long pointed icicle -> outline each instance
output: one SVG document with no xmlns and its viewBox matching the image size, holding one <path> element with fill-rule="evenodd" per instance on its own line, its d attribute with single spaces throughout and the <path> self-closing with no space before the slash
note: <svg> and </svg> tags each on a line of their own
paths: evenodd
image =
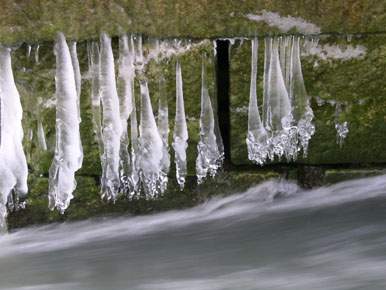
<svg viewBox="0 0 386 290">
<path fill-rule="evenodd" d="M 254 38 L 252 41 L 252 53 L 251 70 L 250 93 L 249 103 L 248 120 L 248 133 L 246 141 L 248 149 L 248 159 L 260 165 L 264 163 L 267 157 L 268 151 L 267 137 L 267 133 L 262 123 L 258 107 L 256 88 L 257 73 L 258 57 L 258 39 Z"/>
<path fill-rule="evenodd" d="M 196 161 L 196 173 L 199 185 L 203 181 L 209 173 L 213 177 L 215 176 L 221 163 L 222 158 L 223 158 L 219 149 L 214 130 L 215 122 L 214 118 L 215 118 L 206 82 L 205 63 L 205 59 L 203 59 L 202 70 L 201 99 L 200 131 L 200 140 L 197 146 L 198 154 Z"/>
<path fill-rule="evenodd" d="M 120 109 L 120 113 L 122 125 L 122 132 L 120 148 L 120 168 L 121 190 L 126 194 L 130 194 L 133 187 L 130 180 L 131 166 L 131 160 L 129 150 L 129 140 L 127 128 L 128 126 L 128 120 L 133 109 L 132 101 L 133 97 L 134 63 L 134 56 L 130 47 L 131 43 L 129 43 L 128 35 L 123 35 L 120 39 L 119 75 L 119 78 L 122 83 L 122 91 L 119 96 Z"/>
<path fill-rule="evenodd" d="M 140 138 L 140 158 L 139 163 L 141 179 L 144 192 L 147 198 L 152 198 L 157 197 L 161 190 L 161 185 L 165 177 L 161 167 L 163 144 L 162 140 L 157 127 L 152 108 L 147 81 L 142 79 L 140 82 L 141 99 Z"/>
<path fill-rule="evenodd" d="M 91 81 L 91 100 L 92 120 L 95 137 L 99 147 L 100 158 L 102 162 L 103 148 L 101 117 L 102 117 L 101 112 L 101 99 L 99 81 L 99 73 L 100 69 L 99 62 L 100 55 L 99 46 L 97 42 L 90 42 L 87 47 L 88 53 L 88 57 L 89 73 Z"/>
<path fill-rule="evenodd" d="M 263 119 L 263 123 L 266 130 L 270 132 L 271 128 L 271 110 L 269 96 L 268 92 L 269 90 L 269 74 L 271 57 L 272 49 L 272 38 L 265 38 L 265 43 L 264 64 L 263 86 L 263 113 L 262 111 Z"/>
<path fill-rule="evenodd" d="M 303 150 L 303 155 L 307 157 L 308 146 L 310 139 L 314 135 L 315 131 L 315 127 L 312 122 L 314 116 L 313 111 L 310 105 L 310 100 L 305 88 L 302 71 L 301 65 L 300 54 L 300 38 L 296 37 L 293 41 L 292 54 L 292 66 L 291 64 L 292 71 L 290 85 L 290 94 L 293 104 L 293 114 L 294 118 L 297 123 L 297 137 Z"/>
<path fill-rule="evenodd" d="M 176 178 L 181 190 L 183 190 L 187 173 L 187 161 L 186 152 L 188 145 L 188 132 L 185 111 L 183 92 L 183 86 L 181 66 L 178 60 L 176 66 L 176 109 L 174 130 L 173 137 L 173 143 L 172 145 L 175 152 Z"/>
<path fill-rule="evenodd" d="M 7 230 L 6 222 L 7 210 L 6 205 L 8 198 L 14 193 L 18 196 L 22 196 L 26 194 L 28 190 L 27 183 L 28 170 L 25 156 L 22 145 L 23 136 L 22 119 L 22 109 L 20 101 L 20 97 L 15 84 L 12 70 L 11 57 L 11 49 L 0 46 L 0 95 L 1 111 L 0 115 L 1 119 L 0 125 L 1 133 L 0 158 L 0 233 Z"/>
<path fill-rule="evenodd" d="M 267 97 L 269 101 L 270 112 L 271 116 L 269 121 L 272 134 L 271 144 L 273 153 L 271 156 L 276 155 L 280 158 L 286 151 L 286 146 L 288 143 L 288 130 L 290 129 L 290 125 L 292 121 L 291 107 L 289 97 L 285 85 L 279 59 L 279 52 L 278 50 L 279 46 L 278 39 L 273 39 L 272 48 L 270 59 L 267 88 Z"/>
<path fill-rule="evenodd" d="M 49 173 L 49 207 L 52 211 L 56 207 L 62 214 L 69 205 L 70 201 L 73 197 L 73 192 L 76 186 L 75 175 L 75 171 L 81 168 L 83 157 L 80 141 L 78 108 L 77 101 L 78 100 L 74 73 L 70 52 L 64 36 L 61 32 L 57 38 L 55 46 L 56 62 L 56 97 L 57 101 L 56 114 L 56 140 L 55 155 Z"/>
<path fill-rule="evenodd" d="M 161 168 L 164 177 L 161 182 L 161 192 L 164 192 L 166 190 L 168 181 L 168 175 L 170 168 L 170 159 L 168 142 L 169 136 L 169 132 L 168 109 L 168 103 L 167 96 L 165 90 L 166 90 L 165 85 L 165 78 L 161 75 L 159 82 L 159 97 L 158 118 L 158 122 L 157 122 L 159 133 L 161 137 L 163 145 L 162 153 Z"/>
<path fill-rule="evenodd" d="M 102 198 L 115 201 L 119 192 L 120 185 L 119 170 L 120 141 L 122 132 L 122 125 L 120 117 L 119 102 L 116 85 L 115 74 L 114 59 L 111 44 L 111 38 L 105 34 L 102 34 L 100 39 L 101 43 L 100 52 L 100 73 L 99 77 L 101 98 L 102 102 L 103 114 L 102 131 L 103 145 L 104 149 L 102 159 L 102 167 L 101 190 Z"/>
</svg>

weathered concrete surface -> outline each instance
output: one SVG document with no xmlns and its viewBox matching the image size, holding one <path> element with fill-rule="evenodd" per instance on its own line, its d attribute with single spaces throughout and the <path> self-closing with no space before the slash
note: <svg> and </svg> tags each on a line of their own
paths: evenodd
<svg viewBox="0 0 386 290">
<path fill-rule="evenodd" d="M 195 1 L 185 0 L 172 1 L 168 0 L 124 0 L 104 1 L 86 0 L 82 1 L 66 0 L 1 0 L 0 5 L 0 42 L 13 43 L 22 41 L 33 42 L 52 39 L 58 31 L 64 32 L 68 37 L 76 39 L 88 39 L 98 36 L 101 31 L 116 35 L 125 32 L 143 33 L 147 35 L 161 37 L 196 37 L 200 38 L 242 36 L 275 31 L 275 29 L 262 22 L 255 23 L 245 17 L 248 14 L 260 14 L 263 10 L 276 12 L 284 17 L 288 16 L 299 17 L 320 27 L 322 32 L 359 33 L 371 33 L 385 30 L 386 24 L 386 2 L 374 0 L 294 0 L 290 1 L 274 0 L 199 0 Z"/>
</svg>

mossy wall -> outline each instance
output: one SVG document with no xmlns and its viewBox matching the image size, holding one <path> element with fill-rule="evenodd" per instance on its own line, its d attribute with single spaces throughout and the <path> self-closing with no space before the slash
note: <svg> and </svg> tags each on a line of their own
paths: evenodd
<svg viewBox="0 0 386 290">
<path fill-rule="evenodd" d="M 384 83 L 386 72 L 386 35 L 382 33 L 386 24 L 385 2 L 379 1 L 352 1 L 318 0 L 270 1 L 266 0 L 220 1 L 117 0 L 113 1 L 45 1 L 41 0 L 19 1 L 2 0 L 0 4 L 0 43 L 14 45 L 13 62 L 16 83 L 21 95 L 24 112 L 23 124 L 25 132 L 24 145 L 30 170 L 29 183 L 30 190 L 27 209 L 9 215 L 10 228 L 35 223 L 78 219 L 113 213 L 128 213 L 137 214 L 191 206 L 214 194 L 225 194 L 237 191 L 271 177 L 283 177 L 299 179 L 302 184 L 320 184 L 357 176 L 366 176 L 368 172 L 360 173 L 362 167 L 377 166 L 377 170 L 368 171 L 380 173 L 386 161 L 386 87 Z M 106 204 L 100 200 L 99 187 L 101 171 L 98 147 L 92 128 L 90 84 L 87 74 L 87 40 L 97 39 L 101 31 L 117 36 L 129 32 L 145 34 L 145 49 L 152 43 L 151 37 L 164 38 L 190 38 L 194 40 L 194 48 L 178 56 L 182 66 L 185 102 L 189 130 L 188 169 L 189 176 L 185 192 L 179 192 L 174 179 L 174 167 L 172 162 L 170 185 L 164 197 L 154 201 L 138 200 L 129 202 L 122 197 L 114 204 Z M 306 88 L 312 99 L 312 105 L 315 115 L 316 134 L 311 141 L 308 158 L 289 164 L 279 161 L 265 168 L 254 166 L 248 161 L 245 140 L 246 136 L 250 73 L 250 40 L 238 41 L 231 48 L 230 86 L 231 104 L 231 160 L 233 171 L 221 173 L 219 177 L 198 187 L 194 179 L 196 151 L 199 134 L 201 63 L 203 53 L 209 57 L 208 80 L 210 96 L 215 97 L 215 77 L 212 38 L 239 37 L 280 33 L 277 27 L 247 19 L 247 13 L 260 15 L 264 10 L 274 12 L 283 17 L 300 17 L 299 21 L 309 22 L 320 28 L 319 46 L 328 45 L 341 49 L 361 47 L 366 49 L 362 56 L 346 59 L 326 58 L 315 55 L 302 55 L 302 64 Z M 85 155 L 83 166 L 76 174 L 77 186 L 74 199 L 65 215 L 47 209 L 48 169 L 52 160 L 55 141 L 55 107 L 49 105 L 55 98 L 55 57 L 53 53 L 53 41 L 58 30 L 64 32 L 68 39 L 78 40 L 78 52 L 82 75 L 81 116 L 81 136 Z M 172 137 L 175 106 L 175 66 L 177 55 L 159 62 L 151 61 L 146 68 L 154 112 L 157 113 L 158 81 L 161 74 L 165 76 L 169 107 L 169 119 Z M 336 143 L 336 132 L 334 126 L 336 101 L 343 104 L 343 112 L 338 119 L 348 122 L 350 132 L 342 147 Z M 38 120 L 42 120 L 49 150 L 45 151 L 38 146 L 37 131 Z M 258 94 L 261 105 L 263 66 L 263 38 L 260 37 Z M 342 169 L 342 165 L 356 167 L 355 175 Z M 115 37 L 113 43 L 115 56 L 118 61 L 118 43 Z M 323 168 L 319 178 L 312 168 L 302 165 Z M 33 45 L 29 58 L 27 43 Z M 337 167 L 324 172 L 326 166 Z M 299 32 L 295 29 L 288 32 Z M 136 90 L 138 100 L 138 84 Z"/>
</svg>

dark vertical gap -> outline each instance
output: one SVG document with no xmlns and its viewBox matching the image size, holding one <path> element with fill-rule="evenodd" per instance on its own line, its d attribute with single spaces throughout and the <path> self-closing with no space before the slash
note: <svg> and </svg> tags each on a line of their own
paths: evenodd
<svg viewBox="0 0 386 290">
<path fill-rule="evenodd" d="M 230 54 L 229 56 L 230 48 L 230 40 L 216 40 L 216 81 L 217 103 L 217 108 L 220 131 L 223 139 L 224 151 L 225 159 L 224 163 L 225 169 L 231 165 L 231 155 L 230 136 L 231 132 L 230 115 Z"/>
</svg>

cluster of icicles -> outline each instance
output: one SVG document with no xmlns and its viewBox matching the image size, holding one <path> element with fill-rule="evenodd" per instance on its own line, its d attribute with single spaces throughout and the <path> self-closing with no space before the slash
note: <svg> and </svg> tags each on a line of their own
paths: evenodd
<svg viewBox="0 0 386 290">
<path fill-rule="evenodd" d="M 144 197 L 151 198 L 159 196 L 166 190 L 170 168 L 168 104 L 166 94 L 160 94 L 157 123 L 153 112 L 147 80 L 144 74 L 145 60 L 142 47 L 142 38 L 124 35 L 120 38 L 119 49 L 119 73 L 117 79 L 111 39 L 108 35 L 102 34 L 99 42 L 92 42 L 88 44 L 89 75 L 91 82 L 91 97 L 94 131 L 99 147 L 102 167 L 101 188 L 102 199 L 115 201 L 121 193 L 130 198 Z M 76 42 L 67 43 L 64 35 L 59 33 L 56 40 L 54 50 L 56 58 L 56 142 L 54 156 L 49 172 L 49 209 L 57 209 L 62 213 L 68 208 L 76 187 L 75 172 L 82 167 L 83 153 L 79 129 L 81 121 L 80 114 L 81 75 L 77 53 Z M 18 206 L 18 198 L 28 193 L 27 184 L 28 168 L 22 145 L 23 135 L 20 97 L 13 78 L 10 49 L 0 46 L 0 230 L 6 228 L 7 205 Z M 206 64 L 203 60 L 202 75 L 200 129 L 200 140 L 197 147 L 198 153 L 196 164 L 197 177 L 200 184 L 209 175 L 214 176 L 222 165 L 224 154 L 215 110 L 208 92 L 206 81 Z M 185 114 L 181 65 L 177 60 L 176 67 L 176 107 L 173 143 L 176 179 L 182 191 L 184 187 L 187 171 L 188 128 Z M 136 80 L 140 84 L 140 108 L 136 108 L 134 89 Z M 41 139 L 40 143 L 45 144 L 43 131 Z M 137 123 L 137 113 L 140 119 Z"/>
<path fill-rule="evenodd" d="M 314 116 L 305 87 L 302 73 L 300 57 L 300 47 L 301 38 L 296 36 L 289 36 L 285 37 L 265 38 L 265 51 L 264 68 L 262 116 L 259 111 L 256 88 L 258 56 L 258 38 L 252 39 L 252 52 L 251 73 L 250 92 L 248 116 L 248 133 L 246 141 L 248 148 L 248 158 L 255 163 L 261 165 L 267 162 L 284 157 L 289 161 L 297 159 L 299 152 L 303 150 L 303 155 L 306 156 L 309 142 L 316 129 L 312 122 Z"/>
</svg>

